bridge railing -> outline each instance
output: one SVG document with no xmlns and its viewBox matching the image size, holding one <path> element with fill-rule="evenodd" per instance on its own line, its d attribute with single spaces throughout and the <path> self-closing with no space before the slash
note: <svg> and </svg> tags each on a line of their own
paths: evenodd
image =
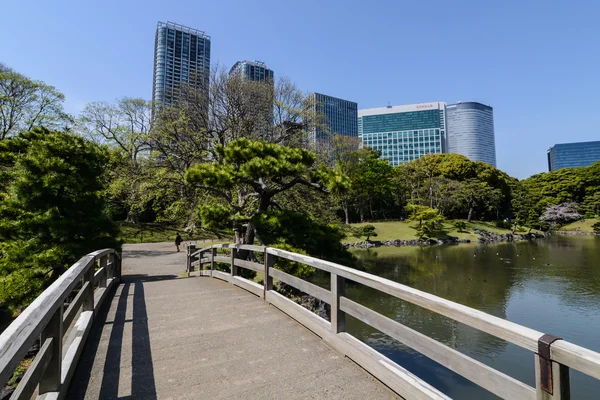
<svg viewBox="0 0 600 400">
<path fill-rule="evenodd" d="M 43 399 L 61 398 L 65 395 L 93 321 L 95 315 L 113 286 L 121 279 L 121 257 L 114 249 L 103 249 L 91 253 L 81 258 L 54 282 L 22 312 L 0 336 L 0 388 L 5 386 L 36 340 L 40 339 L 40 348 L 10 399 L 30 399 L 35 392 Z M 67 306 L 66 301 L 72 298 Z"/>
<path fill-rule="evenodd" d="M 353 360 L 405 398 L 435 398 L 444 399 L 448 397 L 348 333 L 344 327 L 347 314 L 395 339 L 501 398 L 510 399 L 568 399 L 570 395 L 569 367 L 600 380 L 600 354 L 569 342 L 471 308 L 375 275 L 312 257 L 270 247 L 230 244 L 218 244 L 198 249 L 188 249 L 188 276 L 199 266 L 199 274 L 228 281 L 259 296 L 278 308 L 311 330 L 339 351 Z M 524 383 L 346 297 L 344 292 L 347 280 L 366 286 L 429 310 L 514 344 L 532 352 L 532 362 L 536 375 L 536 388 Z M 324 319 L 273 290 L 273 279 L 283 282 L 330 305 L 330 321 Z M 325 289 L 273 267 L 276 258 L 281 258 L 310 266 L 330 273 L 330 289 Z M 239 276 L 239 268 L 250 269 L 264 274 L 263 286 Z M 263 263 L 237 259 L 235 254 L 241 250 L 250 251 L 260 255 Z M 215 269 L 217 263 L 230 264 L 230 272 L 226 273 Z M 218 249 L 227 249 L 231 255 L 224 256 L 217 253 Z M 204 264 L 211 264 L 208 270 L 201 269 Z"/>
</svg>

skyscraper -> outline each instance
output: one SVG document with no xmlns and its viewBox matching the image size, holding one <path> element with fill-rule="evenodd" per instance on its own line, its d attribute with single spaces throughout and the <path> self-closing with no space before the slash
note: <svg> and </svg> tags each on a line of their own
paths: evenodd
<svg viewBox="0 0 600 400">
<path fill-rule="evenodd" d="M 153 104 L 169 105 L 177 101 L 181 94 L 182 86 L 187 85 L 208 95 L 208 88 L 210 76 L 210 53 L 211 39 L 204 32 L 171 22 L 159 22 L 156 30 L 155 47 L 153 88 Z"/>
<path fill-rule="evenodd" d="M 590 165 L 600 160 L 600 141 L 592 141 L 590 142 L 584 142 L 557 144 L 550 148 L 547 153 L 549 171 L 565 168 L 576 168 Z"/>
<path fill-rule="evenodd" d="M 246 79 L 252 81 L 274 81 L 274 72 L 266 66 L 264 62 L 258 61 L 249 61 L 245 60 L 236 62 L 230 70 L 230 75 L 234 74 L 239 73 Z"/>
<path fill-rule="evenodd" d="M 493 112 L 492 107 L 475 102 L 461 102 L 461 103 L 449 105 L 446 108 L 448 147 L 448 153 L 455 153 L 463 155 L 473 161 L 483 161 L 496 167 L 496 157 Z"/>
<path fill-rule="evenodd" d="M 309 129 L 309 141 L 314 146 L 325 143 L 330 143 L 332 135 L 339 135 L 353 137 L 358 137 L 357 112 L 358 103 L 318 93 L 312 93 L 306 100 L 308 111 L 317 118 L 318 122 L 315 127 Z"/>
<path fill-rule="evenodd" d="M 445 103 L 440 102 L 398 106 L 391 106 L 358 110 L 358 132 L 364 147 L 369 147 L 382 152 L 381 158 L 388 160 L 390 164 L 396 166 L 413 160 L 427 154 L 437 154 L 446 152 L 446 134 Z"/>
</svg>

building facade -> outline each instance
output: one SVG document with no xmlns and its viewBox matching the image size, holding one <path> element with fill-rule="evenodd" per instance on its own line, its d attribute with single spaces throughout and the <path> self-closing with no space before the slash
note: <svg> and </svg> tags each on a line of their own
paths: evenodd
<svg viewBox="0 0 600 400">
<path fill-rule="evenodd" d="M 236 62 L 230 70 L 229 75 L 240 74 L 246 79 L 250 81 L 274 81 L 274 72 L 266 66 L 264 62 L 258 61 L 247 61 L 245 60 Z"/>
<path fill-rule="evenodd" d="M 335 135 L 339 135 L 353 137 L 358 137 L 358 106 L 356 102 L 342 99 L 318 93 L 312 93 L 306 100 L 309 110 L 313 116 L 317 116 L 317 121 L 316 126 L 308 130 L 310 143 L 316 145 L 331 142 L 331 138 Z"/>
<path fill-rule="evenodd" d="M 210 57 L 211 41 L 210 37 L 201 31 L 170 22 L 159 22 L 156 31 L 155 46 L 153 90 L 153 104 L 169 105 L 177 101 L 181 94 L 182 86 L 187 85 L 208 95 L 208 88 L 210 76 Z"/>
<path fill-rule="evenodd" d="M 496 159 L 494 126 L 493 111 L 492 107 L 475 102 L 463 102 L 457 104 L 447 105 L 446 110 L 447 133 L 448 143 L 448 153 L 455 153 L 463 155 L 473 161 L 483 161 L 496 167 Z"/>
<path fill-rule="evenodd" d="M 438 154 L 447 152 L 445 102 L 435 102 L 410 105 L 395 106 L 358 110 L 358 133 L 362 140 L 362 146 L 382 151 L 381 158 L 388 160 L 390 164 L 395 166 L 412 161 L 427 154 Z"/>
<path fill-rule="evenodd" d="M 548 165 L 549 171 L 565 168 L 574 168 L 588 166 L 600 160 L 600 141 L 593 141 L 589 142 L 584 142 L 557 144 L 553 146 L 547 151 Z"/>
</svg>

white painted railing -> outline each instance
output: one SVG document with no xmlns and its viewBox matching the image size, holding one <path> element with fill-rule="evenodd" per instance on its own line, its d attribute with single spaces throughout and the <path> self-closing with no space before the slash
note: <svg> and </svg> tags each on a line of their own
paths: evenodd
<svg viewBox="0 0 600 400">
<path fill-rule="evenodd" d="M 501 398 L 508 399 L 569 399 L 570 393 L 569 378 L 569 367 L 600 380 L 600 354 L 569 342 L 465 306 L 368 273 L 311 257 L 274 248 L 249 245 L 217 244 L 196 250 L 192 247 L 188 249 L 187 270 L 188 276 L 195 272 L 195 267 L 199 265 L 199 275 L 212 277 L 228 281 L 266 300 L 318 335 L 333 347 L 356 362 L 403 397 L 409 399 L 447 399 L 448 397 L 392 361 L 347 333 L 345 327 L 345 315 L 350 315 L 408 346 Z M 536 388 L 531 387 L 470 357 L 344 296 L 345 280 L 349 280 L 380 291 L 457 321 L 533 352 L 532 359 L 536 373 Z M 283 282 L 330 305 L 332 310 L 329 322 L 273 290 L 273 279 Z M 295 261 L 330 273 L 331 281 L 329 290 L 313 284 L 274 268 L 274 257 Z M 264 282 L 262 286 L 238 275 L 239 268 L 247 268 L 264 274 Z M 238 259 L 236 255 L 242 249 L 262 254 L 263 263 Z M 216 262 L 230 264 L 230 272 L 226 273 L 215 269 Z M 232 253 L 226 256 L 217 254 L 218 249 L 228 249 Z M 201 267 L 206 264 L 211 264 L 207 271 Z"/>
<path fill-rule="evenodd" d="M 72 266 L 25 309 L 0 336 L 0 388 L 4 387 L 35 341 L 40 338 L 40 349 L 10 399 L 30 399 L 36 390 L 40 399 L 64 398 L 82 351 L 95 315 L 112 287 L 121 279 L 121 257 L 114 249 L 104 249 L 89 254 L 83 257 Z M 65 302 L 74 290 L 78 291 L 71 303 L 65 308 Z"/>
</svg>

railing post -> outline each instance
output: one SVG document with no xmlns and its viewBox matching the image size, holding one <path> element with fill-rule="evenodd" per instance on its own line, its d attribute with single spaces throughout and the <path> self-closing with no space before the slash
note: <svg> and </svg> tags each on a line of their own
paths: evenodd
<svg viewBox="0 0 600 400">
<path fill-rule="evenodd" d="M 337 275 L 338 274 L 331 273 L 331 329 L 333 333 L 339 333 L 345 331 L 345 313 L 340 310 L 340 297 L 344 296 L 344 290 L 345 282 L 344 278 Z"/>
<path fill-rule="evenodd" d="M 100 269 L 104 268 L 104 270 L 101 274 L 99 278 L 99 287 L 106 288 L 107 286 L 107 277 L 108 273 L 107 262 L 107 257 L 106 255 L 101 257 L 99 261 L 99 265 Z"/>
<path fill-rule="evenodd" d="M 231 249 L 231 266 L 230 271 L 231 277 L 237 276 L 238 274 L 237 268 L 235 265 L 235 261 L 237 249 L 233 247 Z"/>
<path fill-rule="evenodd" d="M 187 276 L 190 277 L 192 272 L 194 271 L 194 267 L 192 264 L 192 254 L 195 250 L 195 244 L 189 244 L 187 248 Z"/>
<path fill-rule="evenodd" d="M 85 296 L 82 306 L 82 311 L 94 311 L 94 264 L 91 264 L 88 269 L 84 275 L 84 282 L 88 282 L 88 292 Z"/>
<path fill-rule="evenodd" d="M 115 253 L 116 259 L 116 271 L 115 273 L 117 278 L 117 282 L 119 282 L 121 281 L 122 271 L 122 253 L 120 254 Z"/>
<path fill-rule="evenodd" d="M 63 326 L 63 306 L 61 303 L 58 308 L 42 332 L 40 343 L 44 343 L 48 338 L 52 338 L 52 354 L 48 365 L 39 383 L 39 395 L 49 392 L 58 392 L 61 386 L 62 348 Z"/>
<path fill-rule="evenodd" d="M 115 258 L 114 253 L 109 253 L 107 256 L 108 261 L 107 268 L 107 281 L 113 278 L 114 274 L 114 270 L 115 266 L 114 264 Z"/>
<path fill-rule="evenodd" d="M 570 400 L 570 389 L 569 368 L 556 362 L 551 359 L 550 348 L 555 341 L 562 339 L 551 335 L 544 335 L 538 339 L 538 351 L 535 356 L 536 392 L 537 396 L 537 400 Z"/>
<path fill-rule="evenodd" d="M 273 265 L 274 257 L 273 255 L 267 252 L 267 246 L 264 249 L 264 277 L 263 282 L 264 288 L 263 293 L 263 297 L 266 301 L 267 292 L 273 289 L 273 279 L 270 273 L 270 269 Z"/>
<path fill-rule="evenodd" d="M 213 277 L 213 272 L 215 269 L 215 260 L 214 260 L 216 253 L 217 250 L 211 246 L 211 257 L 210 272 L 210 276 Z"/>
</svg>

